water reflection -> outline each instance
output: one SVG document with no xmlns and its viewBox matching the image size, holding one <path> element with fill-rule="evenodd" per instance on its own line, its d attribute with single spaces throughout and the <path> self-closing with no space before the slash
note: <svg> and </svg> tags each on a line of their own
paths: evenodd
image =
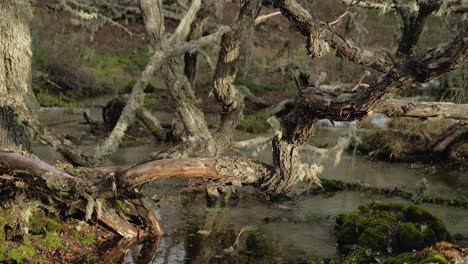
<svg viewBox="0 0 468 264">
<path fill-rule="evenodd" d="M 338 213 L 351 211 L 360 205 L 376 200 L 385 201 L 402 201 L 396 198 L 386 198 L 381 196 L 363 194 L 356 192 L 343 192 L 329 197 L 317 196 L 302 196 L 295 200 L 278 203 L 269 202 L 248 192 L 241 194 L 242 198 L 233 206 L 211 208 L 207 206 L 203 193 L 195 194 L 187 194 L 190 198 L 172 202 L 162 206 L 173 206 L 181 209 L 163 217 L 163 222 L 178 222 L 169 229 L 171 235 L 164 237 L 159 241 L 152 240 L 132 247 L 126 255 L 123 263 L 303 263 L 308 259 L 319 256 L 332 256 L 336 254 L 336 241 L 333 234 L 335 217 Z M 449 231 L 468 236 L 468 211 L 440 206 L 428 206 L 432 213 L 440 217 L 447 223 Z"/>
<path fill-rule="evenodd" d="M 167 197 L 158 201 L 164 226 L 170 235 L 159 239 L 151 239 L 144 242 L 122 241 L 102 259 L 114 259 L 118 256 L 122 263 L 298 263 L 310 257 L 321 256 L 330 256 L 336 254 L 335 239 L 333 233 L 335 215 L 342 212 L 350 212 L 360 205 L 375 200 L 387 201 L 399 199 L 389 199 L 384 197 L 353 192 L 344 192 L 325 197 L 319 196 L 302 196 L 293 201 L 278 203 L 270 203 L 262 197 L 257 197 L 254 191 L 246 189 L 239 192 L 239 199 L 225 206 L 209 208 L 204 193 L 177 194 L 170 196 L 186 183 L 173 179 L 153 183 L 145 188 L 144 192 L 151 197 Z M 425 173 L 420 169 L 415 169 L 406 164 L 371 161 L 364 157 L 355 157 L 344 153 L 341 163 L 336 167 L 326 163 L 323 178 L 357 181 L 373 186 L 412 189 L 420 178 L 427 177 L 431 194 L 447 196 L 468 195 L 468 185 L 466 172 Z M 60 133 L 78 137 L 83 133 L 87 133 L 86 125 L 79 124 L 80 114 L 72 112 L 62 112 L 55 110 L 41 113 L 41 118 Z M 468 236 L 468 210 L 428 205 L 432 212 L 443 219 L 451 232 Z M 107 165 L 134 163 L 165 147 L 154 145 L 121 147 Z M 319 146 L 334 144 L 338 136 L 346 134 L 346 125 L 338 127 L 322 127 L 310 142 Z M 35 155 L 53 164 L 60 156 L 48 147 L 37 143 L 34 147 Z M 271 163 L 271 148 L 267 147 L 261 150 L 255 148 L 242 150 L 249 156 L 255 150 L 258 159 Z M 89 150 L 96 145 L 92 137 L 81 143 L 82 147 Z M 236 137 L 240 139 L 246 139 L 256 136 L 237 132 Z M 312 155 L 304 155 L 304 162 L 310 162 L 315 159 Z M 158 113 L 158 117 L 164 120 L 170 120 L 170 116 Z M 379 125 L 385 125 L 385 120 L 377 119 Z M 256 227 L 242 233 L 238 234 L 247 227 Z"/>
</svg>

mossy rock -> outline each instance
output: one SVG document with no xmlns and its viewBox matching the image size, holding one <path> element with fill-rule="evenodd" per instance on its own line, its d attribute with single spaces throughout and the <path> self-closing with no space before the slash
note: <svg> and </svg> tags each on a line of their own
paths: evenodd
<svg viewBox="0 0 468 264">
<path fill-rule="evenodd" d="M 441 220 L 434 216 L 426 208 L 416 205 L 411 205 L 404 203 L 393 203 L 374 202 L 369 204 L 359 206 L 355 211 L 347 214 L 339 214 L 336 219 L 336 225 L 335 227 L 337 240 L 340 250 L 345 252 L 349 250 L 352 245 L 357 245 L 362 247 L 371 249 L 375 252 L 387 253 L 388 251 L 400 253 L 420 249 L 434 244 L 439 241 L 450 241 L 451 237 L 444 224 Z"/>
<path fill-rule="evenodd" d="M 438 241 L 451 241 L 451 235 L 447 230 L 442 220 L 438 218 L 434 218 L 434 222 L 433 220 L 430 224 L 429 222 L 428 228 L 429 228 L 434 231 Z"/>
<path fill-rule="evenodd" d="M 359 237 L 357 241 L 357 243 L 362 245 L 366 245 L 373 250 L 379 251 L 380 250 L 384 248 L 386 248 L 387 244 L 386 235 L 379 230 L 380 229 L 370 227 L 365 230 Z"/>
<path fill-rule="evenodd" d="M 404 211 L 404 215 L 406 220 L 409 221 L 422 222 L 426 221 L 429 222 L 434 220 L 434 216 L 425 208 L 420 206 L 414 205 L 409 205 Z"/>
<path fill-rule="evenodd" d="M 399 226 L 396 235 L 396 239 L 392 241 L 394 241 L 394 248 L 397 248 L 399 253 L 400 252 L 410 251 L 414 249 L 422 249 L 425 245 L 424 236 L 420 230 L 412 223 L 406 223 Z"/>
</svg>

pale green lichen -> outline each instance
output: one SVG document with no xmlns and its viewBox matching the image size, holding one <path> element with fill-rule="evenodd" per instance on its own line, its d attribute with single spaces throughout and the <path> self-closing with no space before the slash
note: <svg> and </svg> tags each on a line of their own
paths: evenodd
<svg viewBox="0 0 468 264">
<path fill-rule="evenodd" d="M 50 187 L 56 190 L 61 194 L 65 194 L 69 192 L 70 190 L 70 186 L 64 181 L 59 179 L 55 179 L 50 181 L 49 184 Z"/>
</svg>

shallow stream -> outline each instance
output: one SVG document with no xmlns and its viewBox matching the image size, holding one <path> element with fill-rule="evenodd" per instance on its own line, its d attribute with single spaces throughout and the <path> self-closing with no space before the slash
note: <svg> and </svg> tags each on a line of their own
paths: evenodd
<svg viewBox="0 0 468 264">
<path fill-rule="evenodd" d="M 151 244 L 139 244 L 131 248 L 125 258 L 125 263 L 220 263 L 228 255 L 235 255 L 237 251 L 245 247 L 245 238 L 252 232 L 259 234 L 263 237 L 264 254 L 274 258 L 276 262 L 291 263 L 293 259 L 320 256 L 331 256 L 336 254 L 336 241 L 333 233 L 335 216 L 339 213 L 351 211 L 362 204 L 377 200 L 399 200 L 355 192 L 341 192 L 327 197 L 302 195 L 292 201 L 270 202 L 256 194 L 254 190 L 246 189 L 238 192 L 240 197 L 227 201 L 227 206 L 209 206 L 203 193 L 180 194 L 173 189 L 186 183 L 179 180 L 166 180 L 159 182 L 155 182 L 144 188 L 150 197 L 156 198 L 161 197 L 159 204 L 163 224 L 169 235 Z M 378 161 L 370 161 L 367 157 L 353 156 L 348 153 L 344 153 L 340 163 L 336 167 L 330 161 L 324 165 L 325 169 L 321 176 L 325 178 L 355 181 L 377 187 L 395 187 L 412 190 L 420 179 L 426 178 L 429 185 L 429 194 L 450 197 L 468 197 L 468 176 L 466 172 L 438 172 L 430 167 Z M 40 115 L 41 120 L 61 134 L 78 137 L 88 132 L 87 124 L 80 124 L 83 120 L 80 111 L 57 108 L 41 109 Z M 468 210 L 441 206 L 425 205 L 436 215 L 443 219 L 452 233 L 460 233 L 468 238 Z M 166 147 L 159 145 L 141 145 L 143 146 L 121 147 L 106 164 L 117 165 L 134 163 Z M 312 141 L 321 145 L 334 143 L 338 136 L 345 134 L 350 124 L 339 124 L 334 127 L 323 125 Z M 34 146 L 34 151 L 37 156 L 52 164 L 60 157 L 55 151 L 37 142 Z M 271 162 L 271 151 L 269 147 L 242 150 L 245 155 L 255 155 L 258 159 L 267 162 Z M 90 150 L 97 144 L 94 137 L 81 142 L 81 147 Z M 171 121 L 172 115 L 168 113 L 156 112 L 157 117 L 163 122 Z M 91 106 L 91 114 L 95 119 L 100 119 L 100 108 Z M 236 136 L 239 140 L 257 136 L 239 132 Z M 380 125 L 385 125 L 385 119 L 377 117 L 374 122 Z M 146 258 L 137 260 L 140 251 L 146 251 Z M 304 161 L 312 161 L 316 157 L 305 154 Z M 234 242 L 239 235 L 239 244 Z M 258 256 L 260 263 L 263 256 Z M 153 246 L 158 242 L 159 247 Z"/>
</svg>

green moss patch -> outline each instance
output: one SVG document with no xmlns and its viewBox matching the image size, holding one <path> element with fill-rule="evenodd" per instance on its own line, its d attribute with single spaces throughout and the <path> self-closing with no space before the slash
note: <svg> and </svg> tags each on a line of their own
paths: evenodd
<svg viewBox="0 0 468 264">
<path fill-rule="evenodd" d="M 430 246 L 439 241 L 450 241 L 451 237 L 444 224 L 441 220 L 434 216 L 426 209 L 420 206 L 401 203 L 390 203 L 375 202 L 361 206 L 351 213 L 338 215 L 336 219 L 336 233 L 338 244 L 340 249 L 348 252 L 352 245 L 357 245 L 374 251 L 383 253 L 392 252 L 406 252 L 421 249 L 425 247 Z"/>
</svg>

